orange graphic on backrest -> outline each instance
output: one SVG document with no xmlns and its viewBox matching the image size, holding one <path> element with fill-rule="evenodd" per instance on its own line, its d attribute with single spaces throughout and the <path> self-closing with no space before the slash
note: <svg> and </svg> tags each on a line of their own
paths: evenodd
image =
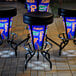
<svg viewBox="0 0 76 76">
<path fill-rule="evenodd" d="M 37 42 L 36 44 L 38 48 L 39 51 L 39 46 Z"/>
<path fill-rule="evenodd" d="M 30 8 L 31 8 L 31 12 L 34 12 L 37 7 L 35 6 L 37 5 L 31 5 Z"/>
<path fill-rule="evenodd" d="M 34 38 L 34 44 L 37 42 L 38 38 Z"/>
<path fill-rule="evenodd" d="M 43 31 L 41 31 L 40 34 L 40 41 L 42 41 Z"/>
<path fill-rule="evenodd" d="M 43 28 L 36 28 L 34 27 L 35 30 L 43 30 Z"/>
<path fill-rule="evenodd" d="M 67 33 L 69 33 L 70 34 L 70 38 L 72 38 L 72 34 L 71 36 L 70 30 L 72 29 L 67 29 Z"/>
<path fill-rule="evenodd" d="M 8 23 L 7 22 L 5 25 L 5 32 L 7 32 L 8 28 L 7 30 L 8 26 L 7 27 Z"/>
<path fill-rule="evenodd" d="M 70 38 L 72 38 L 72 36 L 70 32 L 69 35 L 70 33 Z"/>
<path fill-rule="evenodd" d="M 10 33 L 12 29 L 10 27 L 9 31 Z"/>
<path fill-rule="evenodd" d="M 0 29 L 0 34 L 2 34 L 5 40 L 5 35 L 3 33 L 4 29 Z"/>
<path fill-rule="evenodd" d="M 4 30 L 2 29 L 0 29 L 0 34 L 2 34 Z"/>
<path fill-rule="evenodd" d="M 47 11 L 48 13 L 49 7 L 49 6 L 48 4 Z"/>
<path fill-rule="evenodd" d="M 3 34 L 4 39 L 5 39 L 5 35 Z"/>
<path fill-rule="evenodd" d="M 75 30 L 76 21 L 74 24 L 73 22 L 72 31 L 72 32 L 76 31 Z"/>
<path fill-rule="evenodd" d="M 41 4 L 42 3 L 49 3 L 51 1 L 49 0 L 42 0 Z"/>
<path fill-rule="evenodd" d="M 8 20 L 0 20 L 0 22 L 6 22 Z"/>
<path fill-rule="evenodd" d="M 69 33 L 71 29 L 67 29 L 67 33 Z"/>
<path fill-rule="evenodd" d="M 67 21 L 76 21 L 75 19 L 67 19 Z"/>
<path fill-rule="evenodd" d="M 35 3 L 35 0 L 27 0 L 27 2 L 31 3 Z"/>
</svg>

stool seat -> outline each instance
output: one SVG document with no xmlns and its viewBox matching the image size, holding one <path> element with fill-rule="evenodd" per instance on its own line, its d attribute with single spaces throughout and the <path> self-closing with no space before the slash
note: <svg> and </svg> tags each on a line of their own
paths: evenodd
<svg viewBox="0 0 76 76">
<path fill-rule="evenodd" d="M 24 23 L 32 25 L 47 25 L 53 22 L 53 15 L 51 13 L 45 12 L 28 12 L 30 13 L 25 13 L 23 17 L 23 19 Z"/>
<path fill-rule="evenodd" d="M 16 16 L 17 12 L 17 9 L 14 7 L 0 7 L 0 17 L 3 17 L 1 18 L 6 17 L 11 17 Z"/>
<path fill-rule="evenodd" d="M 69 17 L 76 17 L 76 9 L 71 9 L 67 8 L 69 9 L 65 8 L 58 8 L 58 13 L 60 16 Z"/>
</svg>

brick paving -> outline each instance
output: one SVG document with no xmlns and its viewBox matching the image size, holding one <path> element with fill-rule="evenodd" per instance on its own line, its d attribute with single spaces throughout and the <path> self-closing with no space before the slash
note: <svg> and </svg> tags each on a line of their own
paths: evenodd
<svg viewBox="0 0 76 76">
<path fill-rule="evenodd" d="M 25 56 L 25 52 L 26 52 L 23 48 L 22 46 L 19 46 L 18 50 L 18 54 L 17 59 L 15 56 L 8 58 L 0 58 L 0 76 L 76 76 L 76 56 L 74 55 L 76 52 L 76 51 L 73 51 L 69 56 L 69 52 L 67 55 L 64 53 L 67 53 L 67 50 L 76 50 L 76 48 L 72 41 L 70 41 L 68 45 L 64 48 L 62 52 L 62 56 L 60 58 L 58 55 L 58 50 L 59 48 L 55 45 L 53 43 L 53 46 L 51 50 L 49 52 L 51 56 L 50 60 L 52 61 L 52 68 L 53 66 L 52 70 L 48 70 L 47 68 L 42 70 L 34 70 L 28 67 L 26 71 L 24 70 Z M 25 32 L 26 34 L 29 32 L 24 29 L 26 24 L 23 23 L 23 13 L 26 12 L 26 9 L 25 9 L 23 4 L 17 3 L 1 3 L 0 6 L 7 6 L 9 5 L 17 7 L 18 11 L 18 13 L 16 17 L 14 17 L 12 28 L 12 31 L 18 34 L 17 42 L 18 42 L 25 38 L 26 37 Z M 47 31 L 48 36 L 57 42 L 60 43 L 61 41 L 57 36 L 60 32 L 64 32 L 64 31 L 61 19 L 59 18 L 55 18 L 53 24 L 49 25 L 48 28 L 48 33 Z M 42 64 L 45 64 L 43 65 L 47 64 L 49 67 L 49 65 L 46 60 L 45 60 L 41 57 L 40 63 L 42 60 Z M 36 57 L 35 57 L 28 63 L 32 63 L 33 64 L 36 59 Z M 38 67 L 42 65 L 40 65 L 35 66 Z M 71 55 L 72 53 L 72 57 Z"/>
</svg>

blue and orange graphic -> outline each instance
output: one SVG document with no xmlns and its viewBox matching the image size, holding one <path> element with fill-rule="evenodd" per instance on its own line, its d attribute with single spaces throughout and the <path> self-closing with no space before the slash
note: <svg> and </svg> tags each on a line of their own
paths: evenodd
<svg viewBox="0 0 76 76">
<path fill-rule="evenodd" d="M 68 37 L 68 39 L 74 39 L 76 30 L 76 17 L 66 17 L 66 26 Z"/>
<path fill-rule="evenodd" d="M 28 12 L 32 12 L 37 11 L 37 1 L 33 0 L 26 0 L 27 4 L 26 2 L 27 6 L 27 8 Z"/>
<path fill-rule="evenodd" d="M 44 12 L 44 11 L 48 12 L 49 6 L 49 4 L 50 0 L 39 0 L 39 10 L 40 12 Z"/>
<path fill-rule="evenodd" d="M 2 39 L 7 39 L 8 35 L 8 28 L 9 22 L 9 18 L 0 18 L 0 32 Z M 10 26 L 9 30 L 11 33 L 12 21 L 12 17 L 10 20 Z"/>
<path fill-rule="evenodd" d="M 45 36 L 43 35 L 45 35 L 44 32 L 46 31 L 45 28 L 47 26 L 44 25 L 40 26 L 32 25 L 32 31 L 31 31 L 33 34 L 33 39 L 32 43 L 34 43 L 35 50 L 40 50 L 42 47 L 43 41 Z M 30 27 L 29 25 L 29 29 L 30 31 Z"/>
<path fill-rule="evenodd" d="M 37 10 L 37 0 L 28 0 L 26 1 L 27 3 L 26 2 L 27 6 L 28 12 L 36 12 Z M 42 11 L 48 12 L 49 4 L 50 0 L 39 0 L 39 11 L 44 12 Z"/>
</svg>

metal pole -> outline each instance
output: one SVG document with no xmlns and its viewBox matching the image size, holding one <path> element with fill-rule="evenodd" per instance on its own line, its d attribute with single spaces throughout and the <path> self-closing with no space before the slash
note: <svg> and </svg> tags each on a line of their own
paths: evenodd
<svg viewBox="0 0 76 76">
<path fill-rule="evenodd" d="M 9 17 L 9 21 L 8 28 L 8 34 L 7 41 L 9 44 L 10 40 L 10 25 L 11 17 Z"/>
</svg>

